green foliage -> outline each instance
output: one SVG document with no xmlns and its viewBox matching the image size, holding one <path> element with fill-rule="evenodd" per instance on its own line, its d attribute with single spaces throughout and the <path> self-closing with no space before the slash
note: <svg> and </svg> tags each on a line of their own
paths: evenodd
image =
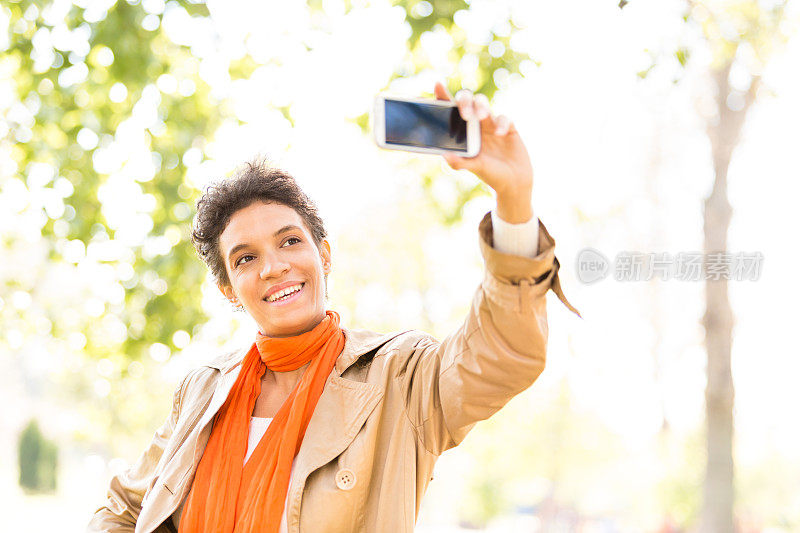
<svg viewBox="0 0 800 533">
<path fill-rule="evenodd" d="M 19 484 L 25 491 L 33 493 L 54 493 L 57 486 L 57 472 L 58 468 L 57 455 L 57 447 L 55 443 L 45 438 L 39 428 L 37 421 L 33 419 L 26 426 L 21 433 L 18 442 Z"/>
<path fill-rule="evenodd" d="M 689 50 L 685 48 L 679 48 L 675 54 L 677 59 L 682 67 L 685 67 L 689 57 Z"/>
<path fill-rule="evenodd" d="M 244 55 L 242 58 L 232 61 L 229 67 L 229 73 L 232 79 L 248 79 L 260 65 L 248 55 Z"/>
<path fill-rule="evenodd" d="M 701 2 L 690 0 L 681 18 L 688 28 L 692 28 L 700 35 L 712 54 L 712 70 L 721 71 L 736 60 L 742 62 L 742 66 L 756 75 L 760 73 L 775 49 L 786 43 L 793 28 L 786 15 L 786 2 L 776 2 L 767 7 L 757 0 L 749 0 Z M 652 63 L 648 68 L 637 72 L 637 76 L 644 79 L 657 64 L 677 60 L 682 69 L 687 66 L 691 51 L 687 46 L 680 44 L 672 50 L 665 51 L 664 56 L 645 50 L 651 55 Z M 736 58 L 740 48 L 745 49 L 745 53 Z"/>
<path fill-rule="evenodd" d="M 694 3 L 691 12 L 691 19 L 698 24 L 713 53 L 713 67 L 719 69 L 733 60 L 739 47 L 745 46 L 751 49 L 758 66 L 754 64 L 746 65 L 750 68 L 762 68 L 776 47 L 782 46 L 788 38 L 789 25 L 781 23 L 787 19 L 785 14 L 786 2 L 776 2 L 767 7 L 757 0 L 739 0 L 735 2 L 717 2 L 704 4 Z"/>
<path fill-rule="evenodd" d="M 642 79 L 646 78 L 649 73 L 654 67 L 656 65 L 650 65 L 648 68 L 637 72 L 637 76 Z"/>
<path fill-rule="evenodd" d="M 139 2 L 120 1 L 112 5 L 104 16 L 89 15 L 84 8 L 72 4 L 62 21 L 44 17 L 51 3 L 23 0 L 6 5 L 10 15 L 9 46 L 3 61 L 13 67 L 16 94 L 33 112 L 32 124 L 10 123 L 9 136 L 17 136 L 10 152 L 21 175 L 28 175 L 34 163 L 50 164 L 55 175 L 48 187 L 54 191 L 61 177 L 69 183 L 62 214 L 50 214 L 42 229 L 52 261 L 63 261 L 64 242 L 79 241 L 88 247 L 95 243 L 119 243 L 121 230 L 110 217 L 101 191 L 121 168 L 97 163 L 113 149 L 125 124 L 145 99 L 156 98 L 157 119 L 142 131 L 153 167 L 134 170 L 133 187 L 150 199 L 150 206 L 142 212 L 149 227 L 145 241 L 128 247 L 132 254 L 105 261 L 120 273 L 134 271 L 134 276 L 117 279 L 125 293 L 124 305 L 106 304 L 106 312 L 116 314 L 128 332 L 121 346 L 107 345 L 87 322 L 85 354 L 97 360 L 121 352 L 138 361 L 155 342 L 174 350 L 173 335 L 182 330 L 193 334 L 204 319 L 198 290 L 206 275 L 206 268 L 195 258 L 188 232 L 190 207 L 200 194 L 187 180 L 187 151 L 194 148 L 202 152 L 218 125 L 232 112 L 216 99 L 199 74 L 200 63 L 188 46 L 171 41 L 161 26 L 164 14 L 148 14 Z M 449 55 L 454 66 L 468 54 L 478 58 L 475 75 L 479 85 L 472 88 L 491 97 L 498 88 L 498 80 L 519 72 L 519 63 L 528 56 L 513 51 L 509 42 L 517 28 L 511 20 L 497 22 L 507 30 L 492 32 L 486 43 L 471 43 L 455 21 L 470 9 L 467 1 L 435 0 L 431 4 L 411 0 L 395 3 L 406 11 L 405 21 L 411 29 L 408 60 L 397 69 L 393 77 L 413 75 L 431 66 L 420 44 L 425 32 L 446 31 L 453 36 L 454 46 Z M 85 35 L 85 43 L 73 50 L 54 47 L 52 61 L 35 60 L 43 52 L 34 49 L 34 37 L 53 34 L 64 29 Z M 232 79 L 247 79 L 259 65 L 247 54 L 228 65 Z M 182 10 L 189 16 L 208 17 L 206 6 L 185 0 L 168 2 L 166 10 Z M 474 187 L 459 194 L 461 205 L 449 210 L 444 219 L 456 222 L 466 201 L 479 192 Z M 166 238 L 171 243 L 167 253 L 148 253 L 147 242 Z M 154 83 L 164 75 L 182 89 L 172 91 Z M 72 333 L 55 323 L 52 334 L 57 337 Z M 461 87 L 460 75 L 450 78 L 451 92 Z M 279 109 L 291 123 L 291 105 Z M 79 136 L 96 137 L 96 143 L 79 142 Z M 366 116 L 355 120 L 363 128 L 368 128 Z M 322 5 L 311 2 L 310 9 L 322 11 Z M 155 16 L 158 22 L 154 30 L 151 19 Z"/>
<path fill-rule="evenodd" d="M 138 381 L 130 363 L 151 364 L 142 358 L 156 350 L 160 361 L 197 334 L 206 317 L 201 305 L 201 289 L 208 269 L 196 258 L 189 236 L 193 206 L 200 194 L 190 177 L 191 170 L 205 159 L 209 143 L 223 121 L 238 122 L 228 99 L 215 93 L 200 73 L 204 57 L 163 27 L 168 14 L 178 14 L 186 20 L 202 21 L 210 15 L 204 3 L 193 0 L 169 0 L 163 13 L 149 13 L 141 1 L 119 0 L 100 13 L 82 3 L 66 4 L 63 13 L 54 17 L 54 1 L 21 0 L 2 4 L 8 19 L 8 44 L 0 64 L 27 116 L 4 114 L 0 148 L 8 156 L 12 179 L 55 199 L 54 207 L 29 206 L 42 221 L 40 229 L 48 269 L 60 264 L 66 272 L 81 270 L 89 250 L 109 250 L 92 256 L 98 271 L 112 272 L 112 287 L 76 301 L 68 321 L 64 308 L 50 309 L 46 295 L 36 295 L 37 283 L 12 279 L 0 282 L 2 291 L 19 290 L 33 295 L 37 311 L 13 310 L 7 305 L 3 319 L 13 321 L 26 336 L 33 333 L 31 317 L 47 322 L 47 336 L 82 353 L 88 374 L 81 378 L 71 373 L 62 384 L 100 426 L 102 421 L 117 432 L 133 432 L 153 419 L 150 413 L 135 417 L 134 424 L 125 424 L 129 385 Z M 408 53 L 389 79 L 419 75 L 432 67 L 422 43 L 427 32 L 448 32 L 454 44 L 447 57 L 453 72 L 447 73 L 451 93 L 471 78 L 470 88 L 490 96 L 513 76 L 519 76 L 519 65 L 527 56 L 512 49 L 510 40 L 518 29 L 508 15 L 499 14 L 485 40 L 472 43 L 457 22 L 471 10 L 466 1 L 437 0 L 429 4 L 415 0 L 394 3 L 403 10 L 409 30 Z M 487 189 L 473 182 L 468 185 L 456 181 L 457 203 L 438 206 L 442 220 L 453 224 L 460 219 L 464 204 Z M 262 64 L 246 53 L 224 66 L 231 80 L 247 80 Z M 330 31 L 322 2 L 309 2 L 314 31 Z M 121 201 L 108 198 L 125 189 L 124 207 L 136 214 L 122 219 L 116 211 Z M 19 237 L 4 236 L 4 249 L 25 246 Z M 50 170 L 47 182 L 37 184 L 33 175 L 43 166 Z M 98 362 L 114 366 L 112 377 L 97 374 Z M 277 109 L 293 125 L 292 102 Z M 133 135 L 141 149 L 135 153 L 122 153 Z M 429 191 L 432 177 L 441 171 L 426 171 L 423 187 Z M 365 113 L 354 120 L 366 132 L 369 119 Z M 268 62 L 282 65 L 281 50 Z M 71 42 L 55 37 L 65 34 L 79 37 Z M 95 305 L 94 314 L 82 312 L 87 303 Z M 356 8 L 350 1 L 344 3 L 346 15 Z M 83 249 L 82 258 L 67 252 Z"/>
<path fill-rule="evenodd" d="M 644 52 L 647 53 L 650 59 L 650 63 L 648 67 L 644 69 L 639 71 L 636 73 L 639 78 L 642 79 L 646 78 L 651 71 L 656 67 L 657 58 L 657 54 L 652 51 L 648 49 L 645 49 Z"/>
<path fill-rule="evenodd" d="M 446 32 L 454 42 L 449 57 L 453 65 L 459 65 L 463 58 L 474 58 L 476 66 L 474 71 L 458 68 L 455 75 L 448 78 L 448 88 L 452 94 L 463 87 L 468 88 L 477 93 L 482 93 L 491 99 L 497 90 L 512 76 L 521 76 L 519 66 L 525 59 L 530 59 L 529 55 L 515 50 L 511 45 L 511 38 L 520 28 L 510 17 L 498 20 L 493 28 L 484 38 L 482 42 L 473 42 L 469 40 L 466 33 L 458 23 L 459 19 L 468 15 L 469 3 L 464 0 L 397 0 L 393 3 L 405 9 L 405 21 L 411 31 L 409 39 L 409 54 L 405 66 L 394 73 L 392 79 L 407 76 L 432 67 L 424 51 L 421 41 L 425 33 L 441 31 Z M 466 83 L 474 77 L 475 83 Z"/>
<path fill-rule="evenodd" d="M 436 197 L 434 185 L 435 181 L 442 179 L 437 168 L 430 168 L 425 172 L 421 173 L 421 183 L 425 198 L 439 218 L 439 223 L 446 227 L 450 227 L 458 224 L 462 221 L 464 208 L 472 200 L 480 196 L 491 195 L 490 189 L 484 182 L 471 179 L 464 180 L 456 177 L 447 184 L 453 189 L 453 200 L 445 203 Z"/>
<path fill-rule="evenodd" d="M 396 79 L 415 75 L 421 72 L 436 70 L 423 45 L 424 35 L 445 32 L 452 41 L 453 45 L 448 54 L 449 65 L 454 71 L 448 75 L 446 82 L 451 95 L 463 88 L 484 94 L 491 99 L 497 91 L 507 85 L 511 79 L 522 77 L 520 66 L 523 61 L 531 59 L 529 55 L 515 50 L 511 44 L 513 36 L 521 29 L 510 17 L 500 17 L 480 42 L 471 41 L 459 21 L 469 15 L 469 2 L 462 0 L 394 0 L 394 5 L 402 8 L 405 13 L 405 23 L 409 30 L 407 57 L 387 81 L 387 86 Z M 367 114 L 352 119 L 368 134 Z M 446 216 L 459 221 L 462 205 Z M 310 2 L 311 7 L 321 11 L 321 3 Z"/>
<path fill-rule="evenodd" d="M 168 253 L 153 256 L 145 252 L 145 242 L 134 246 L 130 257 L 107 261 L 114 266 L 126 263 L 136 272 L 132 279 L 118 279 L 125 291 L 125 304 L 107 309 L 119 315 L 129 333 L 119 349 L 100 342 L 97 335 L 87 334 L 86 354 L 99 359 L 120 349 L 132 359 L 138 359 L 152 343 L 159 342 L 171 346 L 173 333 L 179 330 L 191 331 L 203 317 L 198 290 L 207 272 L 194 257 L 187 229 L 188 210 L 175 210 L 175 206 L 192 200 L 198 193 L 184 183 L 186 168 L 181 158 L 192 146 L 203 147 L 204 139 L 212 134 L 218 122 L 208 87 L 198 76 L 198 63 L 186 47 L 170 42 L 162 31 L 146 31 L 141 24 L 147 15 L 142 6 L 122 1 L 113 4 L 103 19 L 88 23 L 84 8 L 72 5 L 64 20 L 46 21 L 43 15 L 50 5 L 25 1 L 8 5 L 11 17 L 8 48 L 5 61 L 15 64 L 14 79 L 19 98 L 35 111 L 33 124 L 11 124 L 11 131 L 20 141 L 20 131 L 31 130 L 12 151 L 17 168 L 26 176 L 34 163 L 47 163 L 56 170 L 51 189 L 60 177 L 69 181 L 71 192 L 63 198 L 64 214 L 50 216 L 41 231 L 51 246 L 51 260 L 63 260 L 60 243 L 76 239 L 86 245 L 114 241 L 120 228 L 109 221 L 102 205 L 101 188 L 118 169 L 96 164 L 103 150 L 111 150 L 121 128 L 147 90 L 158 95 L 157 119 L 144 130 L 144 141 L 152 157 L 153 171 L 134 170 L 134 187 L 153 199 L 152 210 L 143 213 L 153 223 L 148 238 L 168 236 L 172 245 Z M 34 36 L 54 33 L 63 25 L 71 32 L 83 32 L 87 40 L 73 50 L 54 48 L 51 64 L 36 62 L 33 44 Z M 184 84 L 184 94 L 156 91 L 153 82 L 166 73 Z M 169 8 L 207 16 L 206 7 L 188 2 L 170 2 Z M 78 143 L 79 134 L 97 139 L 96 146 Z M 53 332 L 56 336 L 70 334 L 56 326 Z M 167 291 L 154 280 L 165 280 Z"/>
</svg>

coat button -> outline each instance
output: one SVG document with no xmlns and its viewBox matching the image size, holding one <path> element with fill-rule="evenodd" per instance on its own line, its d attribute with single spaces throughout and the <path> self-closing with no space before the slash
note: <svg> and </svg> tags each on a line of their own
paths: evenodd
<svg viewBox="0 0 800 533">
<path fill-rule="evenodd" d="M 337 487 L 342 490 L 349 490 L 353 488 L 356 482 L 356 477 L 353 471 L 349 469 L 345 468 L 340 470 L 335 474 L 335 479 Z"/>
</svg>

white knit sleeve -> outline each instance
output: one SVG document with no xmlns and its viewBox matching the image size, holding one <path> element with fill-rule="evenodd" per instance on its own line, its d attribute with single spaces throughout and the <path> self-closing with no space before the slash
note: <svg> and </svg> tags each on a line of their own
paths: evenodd
<svg viewBox="0 0 800 533">
<path fill-rule="evenodd" d="M 534 213 L 530 220 L 526 222 L 518 224 L 509 223 L 501 219 L 497 214 L 495 208 L 491 212 L 493 235 L 493 247 L 500 252 L 529 257 L 535 257 L 538 253 L 539 224 L 538 219 Z"/>
</svg>

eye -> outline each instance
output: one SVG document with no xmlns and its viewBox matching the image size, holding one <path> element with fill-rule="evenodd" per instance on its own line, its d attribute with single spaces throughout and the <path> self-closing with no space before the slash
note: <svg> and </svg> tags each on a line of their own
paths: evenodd
<svg viewBox="0 0 800 533">
<path fill-rule="evenodd" d="M 298 242 L 302 242 L 301 241 L 299 238 L 293 237 L 291 237 L 287 239 L 284 244 L 288 243 L 288 242 L 293 240 Z"/>
<path fill-rule="evenodd" d="M 239 266 L 242 262 L 242 260 L 249 257 L 249 258 L 253 258 L 253 256 L 249 254 L 246 254 L 242 256 L 236 261 L 235 266 Z"/>
</svg>

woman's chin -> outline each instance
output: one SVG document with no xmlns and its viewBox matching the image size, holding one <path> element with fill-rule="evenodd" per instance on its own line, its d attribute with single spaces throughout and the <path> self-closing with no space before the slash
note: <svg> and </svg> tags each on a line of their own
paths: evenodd
<svg viewBox="0 0 800 533">
<path fill-rule="evenodd" d="M 319 323 L 311 318 L 316 314 L 307 308 L 292 309 L 288 308 L 284 311 L 282 316 L 275 316 L 274 312 L 270 316 L 268 321 L 259 322 L 261 332 L 268 336 L 277 337 L 283 337 L 295 335 L 313 329 L 313 326 L 309 327 L 310 323 Z"/>
</svg>

